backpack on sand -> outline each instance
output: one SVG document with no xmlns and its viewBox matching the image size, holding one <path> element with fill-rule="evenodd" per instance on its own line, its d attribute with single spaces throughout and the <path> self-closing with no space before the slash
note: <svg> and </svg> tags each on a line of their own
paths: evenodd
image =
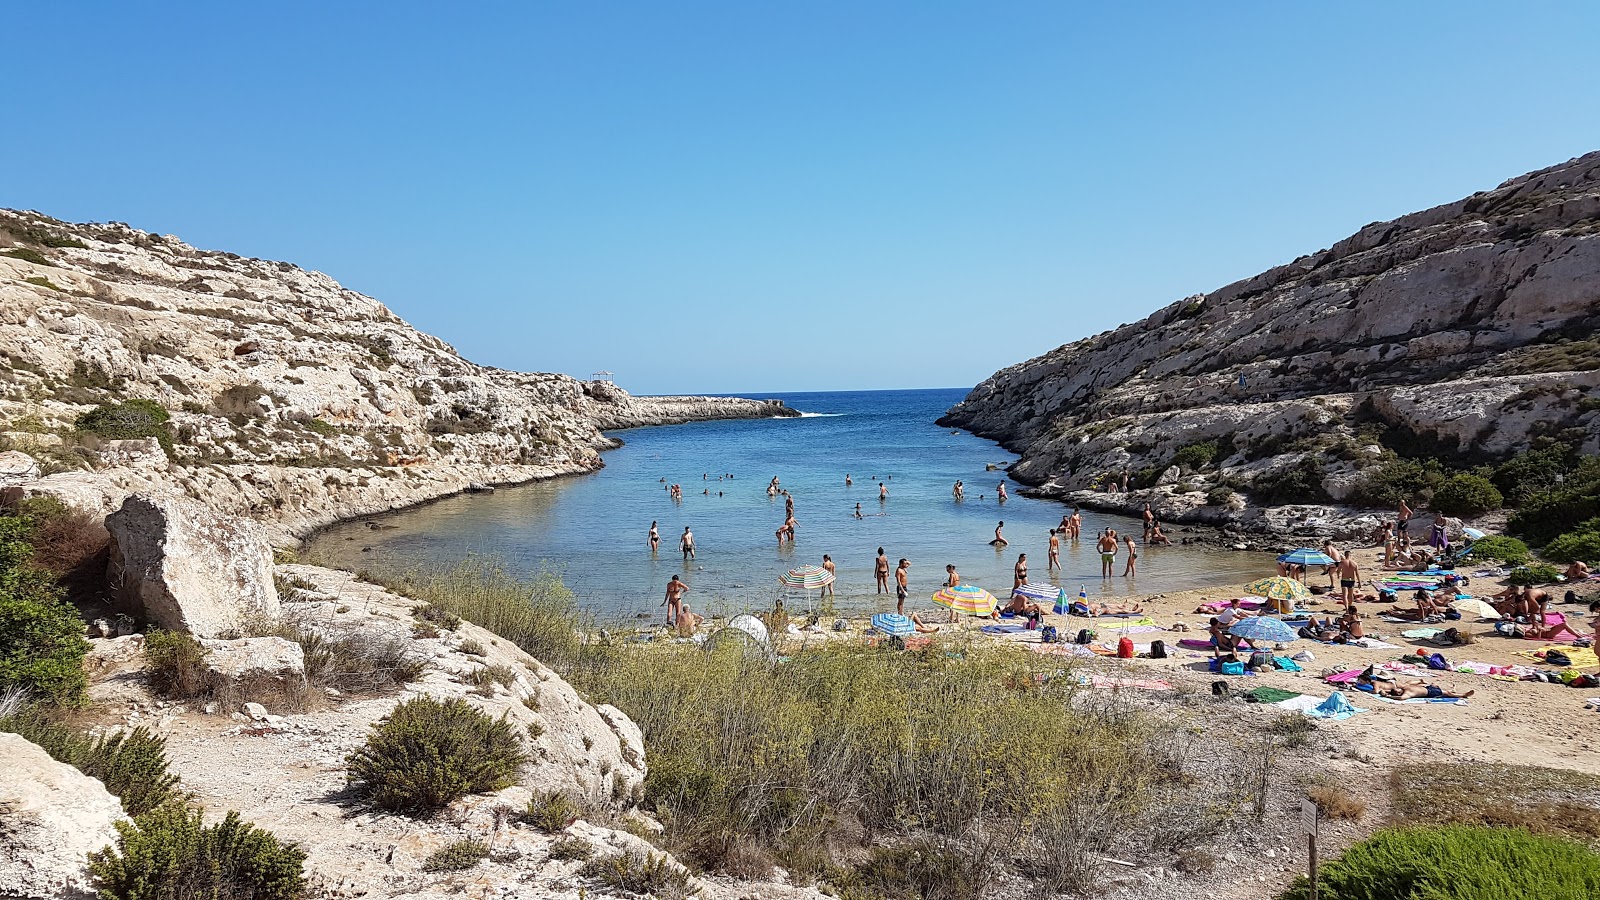
<svg viewBox="0 0 1600 900">
<path fill-rule="evenodd" d="M 1165 644 L 1163 640 L 1154 640 L 1151 645 L 1149 653 L 1149 658 L 1156 659 L 1163 659 L 1167 658 L 1167 654 Z"/>
<path fill-rule="evenodd" d="M 1089 645 L 1092 641 L 1092 636 L 1089 629 L 1080 629 L 1076 637 L 1076 643 L 1080 645 Z"/>
<path fill-rule="evenodd" d="M 1056 626 L 1045 626 L 1041 629 L 1040 638 L 1040 643 L 1057 643 L 1061 641 Z"/>
</svg>

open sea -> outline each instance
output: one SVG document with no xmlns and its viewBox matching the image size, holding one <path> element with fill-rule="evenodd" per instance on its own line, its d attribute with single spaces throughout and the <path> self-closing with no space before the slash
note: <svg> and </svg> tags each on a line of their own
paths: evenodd
<svg viewBox="0 0 1600 900">
<path fill-rule="evenodd" d="M 1022 497 L 1002 470 L 1016 458 L 992 442 L 932 424 L 965 395 L 965 389 L 924 390 L 772 394 L 805 414 L 799 418 L 708 422 L 615 432 L 626 446 L 605 454 L 606 468 L 596 473 L 500 489 L 492 494 L 462 495 L 373 519 L 339 524 L 312 539 L 308 555 L 324 565 L 391 572 L 448 565 L 470 555 L 492 557 L 515 573 L 558 572 L 585 608 L 605 620 L 664 614 L 660 605 L 669 576 L 679 574 L 690 586 L 689 599 L 701 613 L 725 614 L 770 608 L 781 596 L 790 610 L 806 608 L 806 592 L 779 587 L 778 575 L 830 553 L 838 568 L 834 606 L 841 611 L 893 610 L 893 595 L 875 595 L 872 569 L 876 548 L 884 547 L 893 565 L 902 556 L 912 560 L 908 609 L 935 610 L 929 599 L 943 581 L 945 564 L 954 563 L 965 581 L 1007 598 L 1017 553 L 1028 552 L 1031 582 L 1044 581 L 1099 597 L 1172 591 L 1247 580 L 1270 571 L 1259 555 L 1183 547 L 1141 547 L 1137 577 L 1122 578 L 1123 555 L 1119 554 L 1114 578 L 1102 580 L 1092 537 L 1106 525 L 1139 538 L 1137 520 L 1085 510 L 1082 541 L 1062 543 L 1062 571 L 1047 572 L 1048 532 L 1071 507 Z M 796 499 L 797 540 L 780 546 L 773 533 L 784 520 L 784 497 L 768 497 L 765 487 L 775 475 Z M 683 561 L 677 541 L 686 525 L 694 530 L 698 559 Z M 658 524 L 662 549 L 652 557 L 646 539 L 652 519 Z M 1011 546 L 999 552 L 988 544 L 1000 520 Z M 955 502 L 951 488 L 958 478 L 966 484 L 966 500 Z M 1004 479 L 1011 496 L 1003 505 L 996 500 L 996 486 Z M 670 500 L 665 487 L 681 484 L 682 502 Z M 889 498 L 879 501 L 879 481 L 888 486 Z M 374 531 L 365 521 L 391 526 Z"/>
</svg>

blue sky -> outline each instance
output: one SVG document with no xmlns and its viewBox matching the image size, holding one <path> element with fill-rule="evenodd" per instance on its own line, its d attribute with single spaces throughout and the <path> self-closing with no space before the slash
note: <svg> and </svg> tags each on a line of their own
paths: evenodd
<svg viewBox="0 0 1600 900">
<path fill-rule="evenodd" d="M 0 203 L 75 220 L 119 220 L 206 246 L 324 270 L 485 364 L 583 374 L 606 368 L 639 393 L 969 386 L 1002 367 L 1328 245 L 1365 224 L 1447 201 L 1600 147 L 1600 93 L 1594 86 L 1600 3 L 1453 3 L 520 3 L 28 4 L 9 10 Z"/>
</svg>

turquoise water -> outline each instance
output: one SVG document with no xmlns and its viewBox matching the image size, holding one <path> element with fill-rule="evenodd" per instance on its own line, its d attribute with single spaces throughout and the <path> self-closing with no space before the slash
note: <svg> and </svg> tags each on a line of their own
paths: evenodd
<svg viewBox="0 0 1600 900">
<path fill-rule="evenodd" d="M 1141 548 L 1137 578 L 1119 576 L 1102 581 L 1092 536 L 1106 525 L 1139 536 L 1137 521 L 1085 510 L 1082 541 L 1062 544 L 1063 571 L 1053 576 L 1046 571 L 1048 532 L 1070 508 L 1055 502 L 1023 498 L 1002 470 L 1016 458 L 992 442 L 932 425 L 934 420 L 964 395 L 964 389 L 776 394 L 805 415 L 800 418 L 699 423 L 616 432 L 626 445 L 605 455 L 606 468 L 597 473 L 499 490 L 491 495 L 463 495 L 383 517 L 383 531 L 357 521 L 337 526 L 314 539 L 310 552 L 328 564 L 354 569 L 392 570 L 445 565 L 471 554 L 495 557 L 520 574 L 547 569 L 559 573 L 584 606 L 606 618 L 658 613 L 667 579 L 678 573 L 689 585 L 696 609 L 723 613 L 769 608 L 782 595 L 791 609 L 805 606 L 805 594 L 780 589 L 777 575 L 830 553 L 838 568 L 835 607 L 852 611 L 893 607 L 892 596 L 875 596 L 872 566 L 877 546 L 912 561 L 910 608 L 927 609 L 951 562 L 965 581 L 1007 596 L 1017 552 L 1029 553 L 1030 581 L 1048 580 L 1076 593 L 1081 584 L 1094 596 L 1161 592 L 1245 580 L 1265 572 L 1259 555 L 1210 551 L 1182 546 Z M 797 540 L 780 546 L 773 534 L 784 520 L 784 500 L 764 492 L 774 475 L 796 498 Z M 696 535 L 697 559 L 684 562 L 677 539 L 687 524 Z M 1000 553 L 987 544 L 1001 519 L 1011 546 Z M 653 558 L 646 541 L 651 520 L 658 521 L 662 549 Z M 958 478 L 966 483 L 966 501 L 955 502 L 950 489 Z M 1004 479 L 1011 497 L 1003 506 L 996 499 L 996 486 Z M 682 502 L 670 500 L 665 485 L 682 484 Z M 879 480 L 890 490 L 887 500 L 879 501 Z M 852 516 L 858 502 L 864 518 Z"/>
</svg>

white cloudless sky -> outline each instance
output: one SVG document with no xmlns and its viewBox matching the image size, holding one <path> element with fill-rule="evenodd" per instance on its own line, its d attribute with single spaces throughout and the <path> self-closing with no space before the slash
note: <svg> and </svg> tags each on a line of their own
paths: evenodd
<svg viewBox="0 0 1600 900">
<path fill-rule="evenodd" d="M 1331 244 L 1365 224 L 1447 201 L 1600 147 L 1600 4 L 1460 2 L 1236 3 L 524 3 L 28 4 L 7 12 L 9 80 L 0 141 L 0 203 L 79 221 L 119 220 L 215 249 L 289 261 L 326 272 L 487 365 L 584 375 L 605 368 L 638 394 L 971 386 L 997 369 Z"/>
</svg>

